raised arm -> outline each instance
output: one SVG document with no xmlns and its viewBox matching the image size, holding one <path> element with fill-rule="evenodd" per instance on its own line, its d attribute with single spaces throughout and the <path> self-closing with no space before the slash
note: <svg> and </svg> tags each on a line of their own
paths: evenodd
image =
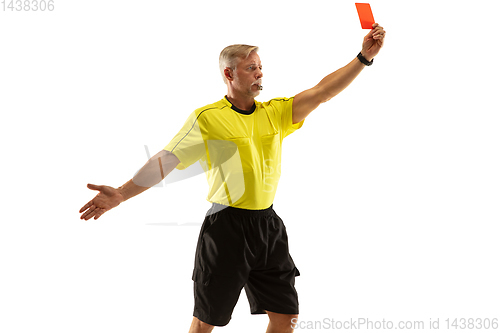
<svg viewBox="0 0 500 333">
<path fill-rule="evenodd" d="M 101 215 L 125 201 L 145 191 L 158 183 L 166 177 L 180 162 L 175 155 L 165 150 L 163 150 L 150 158 L 147 162 L 132 179 L 117 189 L 109 186 L 89 184 L 86 186 L 90 189 L 100 191 L 97 195 L 84 206 L 80 209 L 81 219 L 89 220 L 91 218 L 98 219 Z"/>
<path fill-rule="evenodd" d="M 323 79 L 314 87 L 297 94 L 294 98 L 292 112 L 292 122 L 297 123 L 303 120 L 315 109 L 321 104 L 328 101 L 349 86 L 363 69 L 366 66 L 356 57 L 346 66 L 330 74 Z M 364 37 L 361 54 L 367 61 L 371 61 L 378 53 L 383 45 L 385 34 L 383 27 L 375 23 L 372 30 Z"/>
</svg>

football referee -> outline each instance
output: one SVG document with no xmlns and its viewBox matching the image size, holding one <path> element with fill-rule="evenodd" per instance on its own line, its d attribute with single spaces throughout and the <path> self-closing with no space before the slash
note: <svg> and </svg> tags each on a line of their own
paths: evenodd
<svg viewBox="0 0 500 333">
<path fill-rule="evenodd" d="M 212 203 L 201 228 L 197 245 L 192 278 L 194 282 L 194 310 L 190 333 L 211 332 L 215 326 L 224 326 L 228 324 L 242 288 L 245 288 L 252 314 L 267 314 L 270 320 L 267 333 L 293 332 L 292 319 L 298 318 L 298 297 L 295 288 L 295 277 L 301 275 L 289 253 L 286 229 L 283 222 L 272 208 L 280 174 L 282 143 L 284 138 L 302 126 L 305 118 L 322 103 L 326 102 L 346 88 L 366 66 L 370 66 L 383 45 L 385 34 L 384 28 L 376 23 L 364 38 L 361 52 L 346 66 L 328 75 L 314 87 L 289 98 L 276 98 L 266 102 L 254 101 L 262 89 L 262 66 L 257 47 L 241 44 L 228 46 L 220 54 L 219 62 L 221 73 L 228 89 L 223 99 L 193 111 L 181 129 L 164 149 L 151 158 L 132 179 L 119 188 L 89 184 L 88 188 L 100 192 L 80 209 L 81 219 L 97 219 L 104 213 L 162 181 L 174 168 L 183 169 L 196 162 L 200 163 L 206 174 L 209 185 L 208 201 Z"/>
</svg>

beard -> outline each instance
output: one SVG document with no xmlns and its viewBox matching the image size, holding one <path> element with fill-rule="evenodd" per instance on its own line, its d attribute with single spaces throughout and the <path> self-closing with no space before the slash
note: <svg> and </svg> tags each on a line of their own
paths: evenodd
<svg viewBox="0 0 500 333">
<path fill-rule="evenodd" d="M 258 96 L 260 94 L 260 90 L 252 90 L 255 89 L 253 86 L 248 90 L 247 94 L 252 97 L 254 98 Z"/>
<path fill-rule="evenodd" d="M 262 83 L 261 80 L 256 80 L 258 81 L 253 82 L 251 86 L 249 88 L 247 92 L 249 96 L 256 97 L 260 94 L 261 90 L 260 88 Z"/>
</svg>

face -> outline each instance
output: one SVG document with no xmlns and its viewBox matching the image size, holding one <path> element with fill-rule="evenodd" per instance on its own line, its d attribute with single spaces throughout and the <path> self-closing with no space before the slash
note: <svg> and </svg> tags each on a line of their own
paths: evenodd
<svg viewBox="0 0 500 333">
<path fill-rule="evenodd" d="M 247 59 L 241 59 L 237 65 L 235 71 L 233 71 L 233 81 L 232 81 L 234 89 L 248 96 L 255 97 L 259 95 L 260 93 L 258 86 L 262 84 L 262 79 L 263 75 L 262 70 L 262 66 L 260 58 L 256 52 L 251 52 Z"/>
</svg>

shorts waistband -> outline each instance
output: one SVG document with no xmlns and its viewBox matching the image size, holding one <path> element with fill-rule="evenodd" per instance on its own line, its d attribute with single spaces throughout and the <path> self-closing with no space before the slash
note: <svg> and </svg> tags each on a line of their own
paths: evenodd
<svg viewBox="0 0 500 333">
<path fill-rule="evenodd" d="M 255 210 L 246 209 L 234 207 L 223 205 L 216 203 L 212 203 L 212 207 L 210 209 L 207 213 L 207 215 L 210 215 L 220 211 L 224 211 L 232 214 L 236 214 L 241 216 L 252 217 L 258 217 L 269 216 L 274 214 L 273 205 L 265 209 Z"/>
</svg>

